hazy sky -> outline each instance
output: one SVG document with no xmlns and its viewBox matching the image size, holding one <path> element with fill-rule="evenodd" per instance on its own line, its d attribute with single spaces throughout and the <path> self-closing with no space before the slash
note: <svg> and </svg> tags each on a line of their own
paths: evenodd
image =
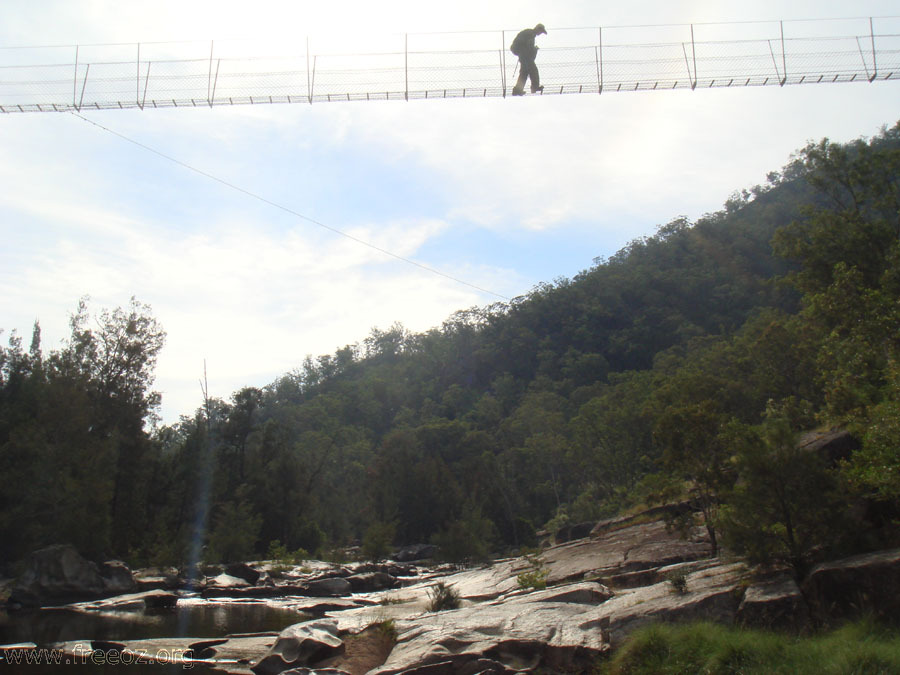
<svg viewBox="0 0 900 675">
<path fill-rule="evenodd" d="M 480 99 L 87 112 L 85 118 L 297 213 L 507 298 L 525 293 L 539 282 L 571 276 L 677 216 L 694 219 L 720 208 L 732 192 L 764 182 L 767 172 L 780 169 L 808 140 L 869 137 L 900 119 L 900 82 L 544 97 L 525 100 Z M 263 386 L 300 364 L 305 355 L 330 353 L 398 320 L 415 332 L 437 326 L 455 310 L 491 303 L 499 298 L 391 258 L 202 176 L 67 113 L 0 114 L 0 235 L 0 327 L 29 335 L 34 320 L 40 320 L 47 350 L 59 345 L 80 296 L 90 295 L 94 308 L 124 306 L 132 295 L 149 304 L 169 335 L 156 375 L 166 422 L 191 412 L 201 401 L 199 381 L 206 359 L 211 394 L 224 398 L 243 385 Z M 549 28 L 542 44 L 553 46 L 554 28 L 900 15 L 894 2 L 692 2 L 675 0 L 627 3 L 498 1 L 412 2 L 213 2 L 153 0 L 4 0 L 0 7 L 0 47 L 248 38 L 357 45 L 407 32 L 513 30 L 541 21 Z"/>
</svg>

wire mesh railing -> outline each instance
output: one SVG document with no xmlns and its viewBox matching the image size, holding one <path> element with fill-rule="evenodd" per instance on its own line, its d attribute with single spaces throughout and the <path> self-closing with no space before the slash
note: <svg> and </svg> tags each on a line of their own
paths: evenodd
<svg viewBox="0 0 900 675">
<path fill-rule="evenodd" d="M 515 31 L 496 32 L 400 35 L 385 50 L 358 54 L 311 50 L 309 39 L 275 56 L 218 43 L 156 43 L 0 48 L 0 113 L 248 104 L 509 96 L 518 62 L 506 49 Z M 538 60 L 545 95 L 820 83 L 889 81 L 900 78 L 900 16 L 846 20 L 556 29 L 543 38 Z M 638 39 L 653 34 L 655 40 Z"/>
</svg>

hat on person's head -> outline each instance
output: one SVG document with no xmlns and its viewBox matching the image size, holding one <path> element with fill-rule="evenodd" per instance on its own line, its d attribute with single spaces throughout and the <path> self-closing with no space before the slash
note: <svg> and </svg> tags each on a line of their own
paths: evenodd
<svg viewBox="0 0 900 675">
<path fill-rule="evenodd" d="M 538 34 L 547 34 L 547 32 L 543 24 L 542 23 L 538 23 L 535 27 L 534 29 L 537 35 Z"/>
</svg>

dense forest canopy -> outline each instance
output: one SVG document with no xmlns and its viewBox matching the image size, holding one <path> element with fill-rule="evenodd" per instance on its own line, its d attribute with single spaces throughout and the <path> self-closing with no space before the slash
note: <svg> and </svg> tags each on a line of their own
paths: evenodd
<svg viewBox="0 0 900 675">
<path fill-rule="evenodd" d="M 701 511 L 711 538 L 761 561 L 784 560 L 799 569 L 836 547 L 860 549 L 885 543 L 865 527 L 837 527 L 849 498 L 866 498 L 896 516 L 900 486 L 900 147 L 900 123 L 868 141 L 810 143 L 764 185 L 732 195 L 722 210 L 692 222 L 679 217 L 571 279 L 559 279 L 510 302 L 456 312 L 439 327 L 416 335 L 397 324 L 326 356 L 306 357 L 301 366 L 264 388 L 246 387 L 166 427 L 152 424 L 159 396 L 152 391 L 153 366 L 166 337 L 148 307 L 137 303 L 92 317 L 84 301 L 71 319 L 71 336 L 60 349 L 44 355 L 37 324 L 29 348 L 15 332 L 0 353 L 0 538 L 0 563 L 9 565 L 40 545 L 69 541 L 90 557 L 121 556 L 136 564 L 179 564 L 198 554 L 207 561 L 245 559 L 302 548 L 314 555 L 361 541 L 366 554 L 378 557 L 400 543 L 436 542 L 447 559 L 477 559 L 502 549 L 534 545 L 536 529 L 556 529 L 656 501 L 689 496 Z M 798 432 L 835 426 L 847 428 L 861 448 L 839 466 L 797 449 Z"/>
</svg>

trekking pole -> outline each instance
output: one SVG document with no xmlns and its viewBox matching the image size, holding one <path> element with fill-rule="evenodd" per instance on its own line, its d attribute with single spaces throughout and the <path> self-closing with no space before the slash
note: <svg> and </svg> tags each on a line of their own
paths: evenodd
<svg viewBox="0 0 900 675">
<path fill-rule="evenodd" d="M 515 67 L 513 75 L 512 80 L 515 81 L 516 74 L 518 70 L 520 63 L 518 60 Z M 512 88 L 515 89 L 515 83 Z"/>
</svg>

